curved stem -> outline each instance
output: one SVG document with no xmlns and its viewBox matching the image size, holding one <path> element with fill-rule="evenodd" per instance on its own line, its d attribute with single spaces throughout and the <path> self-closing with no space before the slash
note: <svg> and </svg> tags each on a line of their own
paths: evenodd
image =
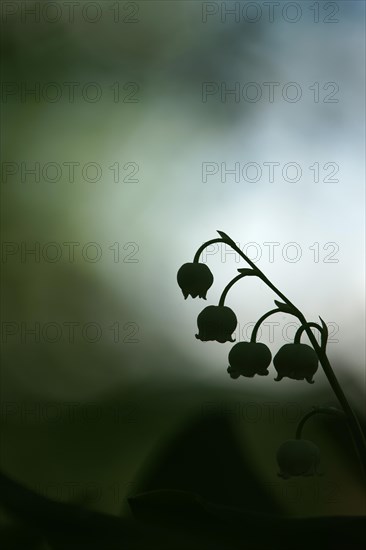
<svg viewBox="0 0 366 550">
<path fill-rule="evenodd" d="M 309 326 L 306 326 L 305 331 L 317 355 L 324 372 L 346 416 L 351 433 L 356 452 L 358 452 L 363 469 L 363 474 L 366 475 L 366 443 L 365 438 L 357 417 L 351 407 L 334 373 L 325 351 L 319 345 Z M 302 316 L 302 323 L 307 325 L 305 317 Z"/>
<path fill-rule="evenodd" d="M 256 341 L 257 333 L 259 329 L 262 322 L 268 317 L 276 313 L 280 312 L 282 311 L 278 308 L 271 310 L 262 316 L 257 322 L 254 327 L 252 332 L 250 341 L 253 343 L 257 342 Z"/>
<path fill-rule="evenodd" d="M 274 291 L 284 302 L 290 306 L 300 314 L 301 313 L 295 306 L 280 290 L 276 288 L 273 284 L 255 264 L 244 254 L 232 239 L 223 232 L 219 231 L 219 233 L 222 237 L 223 241 L 224 242 L 232 247 L 231 248 L 237 252 L 252 268 L 256 273 L 256 275 L 260 277 L 266 285 Z"/>
<path fill-rule="evenodd" d="M 212 244 L 219 243 L 219 242 L 224 243 L 224 240 L 221 238 L 217 238 L 206 242 L 202 245 L 199 248 L 196 253 L 193 260 L 194 263 L 198 263 L 199 261 L 199 257 L 205 248 L 206 248 Z"/>
<path fill-rule="evenodd" d="M 301 325 L 298 330 L 297 330 L 294 338 L 294 342 L 295 344 L 299 344 L 300 342 L 302 333 L 306 330 L 306 326 L 310 328 L 311 327 L 317 328 L 321 335 L 321 347 L 323 351 L 325 351 L 326 345 L 326 335 L 325 335 L 322 327 L 318 324 L 314 322 L 309 322 L 305 325 Z"/>
<path fill-rule="evenodd" d="M 346 416 L 344 412 L 335 408 L 328 407 L 318 407 L 309 412 L 303 416 L 298 425 L 296 431 L 296 436 L 295 434 L 296 439 L 301 439 L 302 433 L 303 428 L 307 420 L 311 417 L 317 414 L 332 414 L 339 417 L 346 419 Z"/>
<path fill-rule="evenodd" d="M 292 307 L 301 324 L 305 326 L 304 329 L 317 355 L 327 379 L 346 415 L 356 451 L 359 455 L 363 468 L 364 476 L 366 465 L 366 443 L 364 435 L 358 420 L 349 403 L 334 373 L 325 351 L 318 343 L 305 317 L 287 297 L 275 287 L 272 283 L 254 263 L 245 255 L 231 238 L 223 232 L 219 231 L 220 236 L 222 237 L 223 241 L 230 245 L 256 272 L 256 273 L 266 284 L 270 288 L 287 304 Z"/>
<path fill-rule="evenodd" d="M 314 409 L 303 416 L 298 425 L 296 430 L 295 439 L 301 439 L 302 433 L 304 426 L 308 419 L 317 414 L 331 414 L 340 418 L 347 420 L 348 419 L 347 415 L 344 411 L 337 409 L 334 407 L 314 407 Z M 360 462 L 361 471 L 364 473 L 365 466 L 362 460 L 362 456 L 357 452 L 356 453 Z M 352 432 L 349 425 L 348 426 L 352 437 Z"/>
<path fill-rule="evenodd" d="M 230 288 L 238 281 L 246 276 L 246 274 L 240 274 L 230 281 L 226 287 L 224 289 L 221 295 L 218 306 L 223 306 L 225 301 L 226 296 Z"/>
</svg>

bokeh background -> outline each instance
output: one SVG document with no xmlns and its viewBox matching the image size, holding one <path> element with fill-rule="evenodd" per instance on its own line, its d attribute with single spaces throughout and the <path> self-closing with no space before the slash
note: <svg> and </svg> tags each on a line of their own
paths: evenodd
<svg viewBox="0 0 366 550">
<path fill-rule="evenodd" d="M 293 480 L 290 492 L 278 479 L 274 453 L 281 442 L 293 436 L 297 421 L 311 406 L 337 402 L 320 369 L 314 386 L 290 380 L 275 383 L 273 366 L 267 378 L 231 380 L 226 371 L 230 344 L 202 343 L 195 339 L 197 317 L 205 302 L 183 298 L 175 280 L 178 267 L 192 258 L 199 245 L 225 230 L 311 321 L 321 316 L 330 327 L 329 358 L 350 401 L 363 419 L 365 392 L 364 243 L 365 5 L 358 1 L 286 3 L 163 1 L 113 2 L 77 2 L 72 10 L 65 2 L 2 2 L 2 271 L 3 281 L 1 397 L 2 442 L 1 469 L 34 489 L 60 500 L 75 500 L 112 514 L 126 513 L 126 498 L 138 485 L 141 474 L 166 444 L 191 418 L 202 418 L 212 409 L 229 418 L 241 449 L 280 504 L 291 514 L 365 513 L 353 449 L 331 436 L 333 423 L 315 419 L 307 426 L 308 436 L 322 447 L 324 477 Z M 257 280 L 243 280 L 230 291 L 226 303 L 236 311 L 239 322 L 236 339 L 248 339 L 251 324 L 273 305 L 274 295 Z M 216 276 L 206 304 L 217 302 L 223 288 L 243 264 L 218 245 L 202 256 Z M 295 333 L 290 319 L 280 315 L 271 335 L 267 326 L 260 337 L 274 352 Z M 240 175 L 225 172 L 239 163 Z M 270 179 L 268 163 L 278 163 Z M 224 93 L 238 86 L 239 95 Z M 271 98 L 268 83 L 275 83 Z M 275 243 L 273 258 L 268 243 Z"/>
</svg>

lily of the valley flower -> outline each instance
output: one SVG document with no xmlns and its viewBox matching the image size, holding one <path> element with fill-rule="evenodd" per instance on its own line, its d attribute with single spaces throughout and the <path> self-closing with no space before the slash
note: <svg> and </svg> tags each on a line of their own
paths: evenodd
<svg viewBox="0 0 366 550">
<path fill-rule="evenodd" d="M 280 471 L 278 475 L 283 478 L 287 479 L 293 476 L 309 476 L 317 474 L 317 470 L 320 460 L 320 450 L 314 443 L 308 440 L 300 439 L 286 440 L 280 447 L 277 452 L 277 461 Z"/>
<path fill-rule="evenodd" d="M 192 263 L 186 263 L 182 265 L 177 274 L 177 278 L 178 284 L 182 291 L 185 299 L 190 295 L 193 298 L 199 297 L 205 299 L 208 289 L 212 286 L 214 278 L 208 266 L 198 262 L 194 262 Z"/>
<path fill-rule="evenodd" d="M 241 375 L 247 377 L 252 377 L 256 374 L 263 376 L 268 375 L 268 367 L 271 361 L 271 353 L 268 347 L 264 343 L 250 342 L 240 342 L 235 344 L 229 353 L 229 361 L 230 365 L 227 370 L 231 377 L 232 378 L 237 378 Z"/>
<path fill-rule="evenodd" d="M 318 358 L 313 348 L 305 344 L 297 343 L 290 344 L 287 344 L 280 348 L 273 360 L 273 363 L 277 372 L 276 381 L 280 381 L 282 378 L 287 377 L 296 380 L 306 380 L 310 383 L 315 383 L 312 379 L 318 368 Z"/>
<path fill-rule="evenodd" d="M 222 231 L 217 231 L 221 238 L 215 238 L 205 242 L 198 248 L 193 258 L 193 263 L 186 263 L 178 271 L 177 280 L 185 298 L 190 295 L 194 298 L 198 296 L 206 300 L 206 294 L 213 282 L 213 275 L 207 266 L 199 263 L 200 256 L 207 247 L 219 243 L 228 246 L 247 263 L 248 267 L 238 269 L 239 274 L 228 283 L 222 292 L 217 306 L 207 306 L 197 317 L 198 331 L 196 338 L 202 341 L 234 342 L 233 333 L 237 326 L 237 319 L 234 311 L 224 305 L 229 290 L 238 282 L 248 276 L 257 277 L 281 299 L 274 299 L 276 307 L 262 315 L 254 325 L 250 342 L 239 342 L 230 350 L 228 372 L 232 378 L 262 376 L 268 375 L 268 369 L 271 359 L 271 354 L 267 346 L 255 341 L 261 325 L 267 317 L 277 313 L 293 315 L 300 322 L 300 326 L 296 332 L 293 343 L 282 346 L 274 357 L 273 362 L 278 375 L 274 380 L 279 381 L 286 377 L 295 380 L 305 380 L 311 384 L 320 363 L 348 421 L 348 425 L 357 449 L 363 473 L 366 460 L 366 442 L 358 421 L 333 371 L 326 353 L 328 329 L 326 324 L 320 316 L 321 325 L 316 322 L 308 322 L 303 314 L 268 278 L 228 235 Z M 295 434 L 296 439 L 285 442 L 280 448 L 277 454 L 277 460 L 280 467 L 280 475 L 285 478 L 302 475 L 310 475 L 315 474 L 320 455 L 319 449 L 311 442 L 301 439 L 301 434 L 305 421 L 316 413 L 310 412 L 301 419 Z M 305 332 L 312 346 L 300 343 L 301 335 Z M 314 327 L 319 333 L 321 338 L 318 344 L 312 331 Z M 329 408 L 321 408 L 320 413 L 329 412 Z"/>
<path fill-rule="evenodd" d="M 196 338 L 202 341 L 213 341 L 215 340 L 221 343 L 228 341 L 232 342 L 236 341 L 232 338 L 232 334 L 235 330 L 237 325 L 237 319 L 235 314 L 228 306 L 214 306 L 212 305 L 207 307 L 198 315 L 197 322 L 199 332 L 196 336 Z"/>
</svg>

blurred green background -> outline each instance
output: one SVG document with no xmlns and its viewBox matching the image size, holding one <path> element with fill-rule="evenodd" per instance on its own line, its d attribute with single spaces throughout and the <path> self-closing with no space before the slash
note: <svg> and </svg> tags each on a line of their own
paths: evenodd
<svg viewBox="0 0 366 550">
<path fill-rule="evenodd" d="M 61 501 L 75 500 L 112 514 L 127 513 L 126 497 L 138 488 L 142 474 L 191 418 L 203 419 L 211 409 L 223 414 L 231 424 L 239 447 L 277 500 L 289 514 L 360 514 L 365 512 L 357 465 L 346 434 L 339 439 L 331 421 L 313 419 L 307 426 L 307 436 L 321 446 L 324 477 L 292 480 L 286 486 L 277 476 L 275 452 L 283 440 L 293 437 L 298 419 L 312 406 L 337 402 L 319 369 L 314 386 L 287 379 L 275 384 L 273 366 L 268 378 L 231 380 L 226 372 L 229 344 L 199 342 L 194 337 L 201 301 L 184 300 L 175 280 L 178 267 L 191 259 L 200 244 L 225 230 L 242 248 L 252 242 L 247 255 L 257 257 L 259 268 L 314 322 L 320 314 L 335 332 L 328 353 L 344 390 L 360 416 L 364 419 L 364 113 L 364 2 L 301 3 L 301 16 L 281 1 L 271 22 L 266 2 L 225 2 L 155 1 L 123 2 L 27 2 L 2 3 L 2 284 L 1 469 L 34 489 Z M 235 337 L 245 340 L 248 327 L 272 306 L 274 296 L 259 281 L 245 280 L 232 289 L 226 303 L 236 311 L 240 325 Z M 205 258 L 216 278 L 206 303 L 216 303 L 224 286 L 243 265 L 217 246 Z M 221 162 L 231 170 L 236 164 L 259 163 L 262 173 L 258 181 L 222 177 Z M 274 353 L 295 332 L 283 315 L 270 338 L 269 327 L 261 336 Z M 233 87 L 255 82 L 264 95 L 256 102 L 220 95 L 220 86 Z M 301 167 L 300 181 L 282 177 L 282 167 L 293 162 Z M 287 83 L 297 83 L 287 91 L 302 90 L 297 102 L 284 98 L 283 90 Z M 269 179 L 267 163 L 280 163 L 273 182 Z M 216 92 L 202 99 L 204 84 L 213 82 Z M 219 171 L 203 180 L 204 162 Z M 275 243 L 275 257 L 270 259 L 268 243 Z M 270 102 L 268 82 L 277 83 Z M 315 162 L 319 167 L 319 181 L 315 181 Z M 293 254 L 300 249 L 301 257 L 293 262 Z"/>
</svg>

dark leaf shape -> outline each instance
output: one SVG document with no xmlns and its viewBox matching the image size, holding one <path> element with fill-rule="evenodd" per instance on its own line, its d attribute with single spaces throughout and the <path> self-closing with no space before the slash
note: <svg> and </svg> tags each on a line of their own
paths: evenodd
<svg viewBox="0 0 366 550">
<path fill-rule="evenodd" d="M 253 269 L 249 268 L 239 268 L 237 271 L 242 274 L 245 275 L 257 275 L 257 274 Z"/>
<path fill-rule="evenodd" d="M 319 316 L 319 318 L 321 322 L 323 330 L 322 338 L 321 339 L 323 352 L 324 350 L 325 352 L 327 343 L 329 333 L 328 330 L 328 328 L 326 324 L 323 319 Z"/>
<path fill-rule="evenodd" d="M 225 233 L 221 231 L 217 230 L 217 232 L 226 243 L 231 245 L 232 246 L 236 247 L 237 246 L 235 242 Z"/>
<path fill-rule="evenodd" d="M 230 240 L 230 238 L 225 232 L 218 230 L 217 229 L 217 234 L 218 232 L 220 236 L 225 240 Z"/>
<path fill-rule="evenodd" d="M 365 516 L 329 516 L 287 517 L 276 514 L 256 513 L 244 500 L 241 507 L 226 506 L 212 502 L 198 494 L 181 491 L 152 491 L 139 494 L 129 500 L 134 517 L 142 522 L 144 526 L 153 521 L 166 526 L 175 526 L 177 530 L 177 541 L 185 541 L 184 537 L 191 533 L 205 533 L 205 538 L 201 542 L 195 541 L 199 550 L 237 550 L 237 548 L 255 550 L 307 550 L 311 549 L 334 550 L 363 550 L 365 539 Z"/>
<path fill-rule="evenodd" d="M 289 304 L 283 303 L 277 300 L 274 300 L 275 303 L 278 308 L 285 313 L 294 313 L 295 311 L 295 309 L 291 306 Z"/>
<path fill-rule="evenodd" d="M 223 409 L 221 400 L 204 401 L 194 417 L 188 419 L 168 437 L 164 445 L 160 446 L 154 460 L 149 461 L 136 487 L 136 494 L 160 490 L 171 492 L 173 504 L 180 502 L 187 503 L 189 493 L 193 495 L 195 502 L 198 495 L 217 505 L 238 506 L 248 506 L 253 513 L 272 515 L 278 513 L 284 513 L 285 509 L 276 498 L 251 459 L 251 454 L 245 451 L 251 445 L 247 439 L 246 426 L 244 422 L 239 433 L 234 427 L 232 414 Z M 161 494 L 159 500 L 163 506 L 163 497 L 168 509 L 169 503 Z M 150 502 L 154 508 L 152 496 Z M 184 522 L 184 516 L 180 519 Z"/>
</svg>

